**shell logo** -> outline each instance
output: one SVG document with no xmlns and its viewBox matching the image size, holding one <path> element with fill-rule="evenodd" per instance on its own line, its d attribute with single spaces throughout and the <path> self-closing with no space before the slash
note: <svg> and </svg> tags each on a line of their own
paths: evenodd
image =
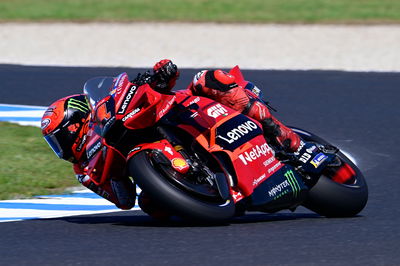
<svg viewBox="0 0 400 266">
<path fill-rule="evenodd" d="M 187 162 L 183 159 L 179 158 L 174 158 L 172 161 L 172 163 L 173 167 L 178 169 L 181 170 L 187 168 L 188 166 Z"/>
</svg>

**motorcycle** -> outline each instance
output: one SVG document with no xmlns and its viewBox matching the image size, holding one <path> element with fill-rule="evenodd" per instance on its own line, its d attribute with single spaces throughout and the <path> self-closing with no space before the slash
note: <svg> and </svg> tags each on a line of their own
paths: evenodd
<svg viewBox="0 0 400 266">
<path fill-rule="evenodd" d="M 286 209 L 294 210 L 301 205 L 323 216 L 334 217 L 353 216 L 359 213 L 366 204 L 368 196 L 367 184 L 360 170 L 345 154 L 316 135 L 298 128 L 291 128 L 304 140 L 315 145 L 296 155 L 285 153 L 266 141 L 260 123 L 222 104 L 201 96 L 189 96 L 180 92 L 160 93 L 154 90 L 145 82 L 130 83 L 126 72 L 116 77 L 99 77 L 91 79 L 84 84 L 84 92 L 88 97 L 92 111 L 91 127 L 93 132 L 87 141 L 88 171 L 99 186 L 107 181 L 113 168 L 113 159 L 117 155 L 124 158 L 128 174 L 140 188 L 169 212 L 187 219 L 214 222 L 226 221 L 235 216 L 244 215 L 246 211 L 259 211 L 271 213 Z M 261 100 L 257 88 L 245 80 L 238 66 L 229 71 L 241 86 L 245 87 L 254 99 Z M 298 156 L 299 160 L 294 160 L 292 156 Z"/>
</svg>

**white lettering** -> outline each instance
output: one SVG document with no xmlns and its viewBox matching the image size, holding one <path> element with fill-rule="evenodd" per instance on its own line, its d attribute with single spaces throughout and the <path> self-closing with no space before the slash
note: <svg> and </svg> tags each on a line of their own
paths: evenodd
<svg viewBox="0 0 400 266">
<path fill-rule="evenodd" d="M 250 152 L 247 151 L 243 153 L 238 155 L 238 156 L 242 161 L 245 164 L 243 165 L 247 165 L 249 161 L 250 162 L 259 158 L 262 156 L 266 156 L 268 154 L 272 153 L 272 149 L 269 147 L 267 143 L 262 144 L 261 146 L 257 145 L 255 147 L 254 146 Z"/>
<path fill-rule="evenodd" d="M 142 109 L 139 108 L 137 108 L 135 109 L 123 118 L 122 119 L 123 123 L 124 122 L 128 119 L 132 117 Z"/>
<path fill-rule="evenodd" d="M 268 190 L 268 195 L 271 197 L 273 197 L 277 195 L 278 193 L 282 192 L 282 190 L 290 185 L 288 181 L 286 180 L 272 188 L 269 192 Z"/>
<path fill-rule="evenodd" d="M 226 136 L 226 137 L 219 135 L 216 137 L 221 138 L 229 143 L 232 143 L 237 140 L 244 136 L 255 129 L 257 129 L 257 125 L 254 122 L 250 121 L 246 121 L 245 123 L 241 124 L 227 133 Z"/>
<path fill-rule="evenodd" d="M 263 174 L 263 175 L 253 181 L 253 186 L 255 186 L 259 184 L 262 180 L 266 178 L 266 174 Z"/>
<path fill-rule="evenodd" d="M 263 162 L 263 165 L 266 167 L 272 163 L 276 160 L 275 157 L 272 157 Z"/>
<path fill-rule="evenodd" d="M 279 160 L 274 166 L 269 169 L 268 168 L 268 173 L 270 173 L 274 172 L 277 168 L 281 166 L 281 162 Z"/>
<path fill-rule="evenodd" d="M 219 117 L 221 115 L 225 115 L 229 112 L 220 104 L 217 104 L 207 109 L 207 112 L 208 116 L 215 118 Z"/>
<path fill-rule="evenodd" d="M 122 105 L 118 111 L 118 114 L 124 114 L 126 110 L 126 109 L 129 104 L 131 100 L 133 95 L 135 92 L 137 88 L 136 86 L 132 86 L 128 92 L 124 100 Z"/>
<path fill-rule="evenodd" d="M 311 155 L 310 154 L 305 152 L 305 153 L 302 154 L 299 160 L 304 163 L 308 163 L 307 162 L 311 157 Z"/>
<path fill-rule="evenodd" d="M 176 97 L 175 95 L 165 106 L 159 113 L 158 116 L 160 117 L 164 115 L 168 110 L 174 102 Z"/>
<path fill-rule="evenodd" d="M 89 158 L 91 158 L 93 154 L 97 152 L 100 148 L 101 147 L 101 143 L 99 140 L 99 142 L 95 144 L 95 146 L 88 151 L 87 156 Z"/>
<path fill-rule="evenodd" d="M 200 99 L 201 98 L 197 97 L 195 99 L 189 102 L 188 106 L 189 106 L 196 103 L 200 101 Z"/>
</svg>

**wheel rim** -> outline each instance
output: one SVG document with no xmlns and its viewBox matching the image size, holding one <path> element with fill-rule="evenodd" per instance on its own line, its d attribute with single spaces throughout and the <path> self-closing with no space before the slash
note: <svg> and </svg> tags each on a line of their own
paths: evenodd
<svg viewBox="0 0 400 266">
<path fill-rule="evenodd" d="M 221 202 L 219 203 L 225 202 L 221 198 L 217 188 L 208 183 L 199 183 L 195 181 L 193 176 L 186 175 L 178 172 L 169 165 L 162 163 L 155 162 L 153 157 L 151 153 L 147 155 L 150 156 L 150 161 L 157 170 L 168 180 L 173 184 L 179 188 L 196 197 L 203 200 L 212 202 L 216 203 Z"/>
</svg>

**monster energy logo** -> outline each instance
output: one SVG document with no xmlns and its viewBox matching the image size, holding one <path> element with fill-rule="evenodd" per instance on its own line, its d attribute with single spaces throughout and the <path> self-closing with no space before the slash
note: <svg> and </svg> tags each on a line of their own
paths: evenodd
<svg viewBox="0 0 400 266">
<path fill-rule="evenodd" d="M 292 188 L 294 195 L 297 199 L 297 197 L 301 189 L 295 176 L 292 170 L 288 170 L 284 175 L 287 180 Z"/>
<path fill-rule="evenodd" d="M 71 98 L 68 102 L 67 107 L 67 108 L 71 108 L 76 109 L 83 112 L 88 112 L 89 110 L 88 105 L 87 107 L 87 102 L 82 101 Z"/>
</svg>

